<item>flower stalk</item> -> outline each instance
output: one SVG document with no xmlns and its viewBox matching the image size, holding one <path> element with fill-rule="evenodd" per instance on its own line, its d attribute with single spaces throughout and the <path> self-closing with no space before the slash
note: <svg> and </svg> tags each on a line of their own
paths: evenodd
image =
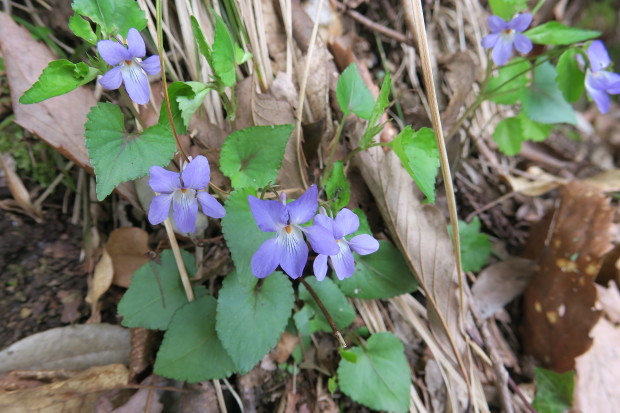
<svg viewBox="0 0 620 413">
<path fill-rule="evenodd" d="M 311 295 L 321 310 L 328 322 L 341 347 L 343 348 L 347 348 L 347 345 L 341 333 L 337 327 L 333 319 L 322 302 L 313 288 L 302 278 L 300 280 L 301 282 Z"/>
</svg>

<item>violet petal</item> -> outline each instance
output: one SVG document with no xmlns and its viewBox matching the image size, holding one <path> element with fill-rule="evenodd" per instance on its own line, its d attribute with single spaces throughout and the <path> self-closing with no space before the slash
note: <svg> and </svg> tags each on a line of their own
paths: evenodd
<svg viewBox="0 0 620 413">
<path fill-rule="evenodd" d="M 496 65 L 500 66 L 505 64 L 510 58 L 512 54 L 513 41 L 506 36 L 501 35 L 498 40 L 492 51 L 492 58 Z"/>
<path fill-rule="evenodd" d="M 348 278 L 353 275 L 355 269 L 355 265 L 353 256 L 347 244 L 345 243 L 340 243 L 340 247 L 341 249 L 340 253 L 334 256 L 330 256 L 332 266 L 338 278 L 338 279 L 342 280 Z"/>
<path fill-rule="evenodd" d="M 203 212 L 206 215 L 213 218 L 223 218 L 226 214 L 224 207 L 210 194 L 204 191 L 200 191 L 197 196 L 198 202 L 199 202 Z"/>
<path fill-rule="evenodd" d="M 152 166 L 149 170 L 149 184 L 153 190 L 158 193 L 171 193 L 177 189 L 181 188 L 179 176 L 179 173 L 167 170 L 159 166 Z"/>
<path fill-rule="evenodd" d="M 499 16 L 491 15 L 487 20 L 490 31 L 493 33 L 499 32 L 506 29 L 508 26 L 507 22 Z"/>
<path fill-rule="evenodd" d="M 284 271 L 293 279 L 299 278 L 302 274 L 308 257 L 308 248 L 303 238 L 301 231 L 297 228 L 292 228 L 292 232 L 288 233 L 284 231 L 278 237 L 278 241 L 282 246 L 282 252 L 280 258 L 280 265 Z"/>
<path fill-rule="evenodd" d="M 375 238 L 370 235 L 366 234 L 362 234 L 352 238 L 350 241 L 348 241 L 350 248 L 355 252 L 361 255 L 367 255 L 376 252 L 379 248 L 379 243 Z"/>
<path fill-rule="evenodd" d="M 134 28 L 130 28 L 126 40 L 128 48 L 128 51 L 133 58 L 143 58 L 146 53 L 145 45 L 144 41 L 138 31 Z"/>
<path fill-rule="evenodd" d="M 319 281 L 323 281 L 327 273 L 328 266 L 327 265 L 328 255 L 319 254 L 315 259 L 313 265 L 313 269 L 315 277 Z"/>
<path fill-rule="evenodd" d="M 514 18 L 507 24 L 508 28 L 513 29 L 518 32 L 522 32 L 526 30 L 532 22 L 533 16 L 528 13 L 524 13 L 519 15 Z"/>
<path fill-rule="evenodd" d="M 115 66 L 125 60 L 131 60 L 131 56 L 126 48 L 118 42 L 110 40 L 102 40 L 97 43 L 97 49 L 100 55 L 106 63 L 110 65 Z"/>
<path fill-rule="evenodd" d="M 334 255 L 339 252 L 338 244 L 335 239 L 332 232 L 319 225 L 315 225 L 303 228 L 303 229 L 313 250 L 319 254 Z"/>
<path fill-rule="evenodd" d="M 289 212 L 290 220 L 290 224 L 302 224 L 307 222 L 312 219 L 315 214 L 318 207 L 318 189 L 316 185 L 312 185 L 305 193 L 296 200 L 286 205 Z"/>
<path fill-rule="evenodd" d="M 481 43 L 484 48 L 493 48 L 496 44 L 501 34 L 502 33 L 493 33 L 488 35 L 487 35 L 483 38 Z"/>
<path fill-rule="evenodd" d="M 195 191 L 191 189 L 188 189 L 183 192 L 179 190 L 173 194 L 173 215 L 177 228 L 183 232 L 188 233 L 194 232 L 198 213 L 198 203 L 197 203 Z"/>
<path fill-rule="evenodd" d="M 99 79 L 99 82 L 105 90 L 114 90 L 119 88 L 122 83 L 121 66 L 117 66 L 112 68 Z"/>
<path fill-rule="evenodd" d="M 210 169 L 208 161 L 206 157 L 200 155 L 192 159 L 182 172 L 181 176 L 184 187 L 199 190 L 206 188 L 208 186 L 210 179 Z"/>
<path fill-rule="evenodd" d="M 149 222 L 153 225 L 159 224 L 165 220 L 169 215 L 172 198 L 172 194 L 162 194 L 154 197 L 151 202 L 148 213 L 148 218 Z"/>
<path fill-rule="evenodd" d="M 131 64 L 122 66 L 121 72 L 126 90 L 130 98 L 137 104 L 147 104 L 150 98 L 150 93 L 148 80 L 146 75 L 139 65 L 133 62 Z"/>
<path fill-rule="evenodd" d="M 158 55 L 153 55 L 139 63 L 143 70 L 149 75 L 156 75 L 160 73 L 161 69 L 160 63 L 160 59 Z"/>
<path fill-rule="evenodd" d="M 288 217 L 288 213 L 285 206 L 278 201 L 274 200 L 261 200 L 249 194 L 248 200 L 252 214 L 259 228 L 264 232 L 275 232 L 287 224 Z"/>
<path fill-rule="evenodd" d="M 586 89 L 589 95 L 596 104 L 602 114 L 604 114 L 608 112 L 610 105 L 610 98 L 606 91 L 596 89 L 591 86 L 588 81 L 588 76 L 586 76 L 586 81 L 585 83 Z"/>
<path fill-rule="evenodd" d="M 272 238 L 265 241 L 254 254 L 251 261 L 251 266 L 253 275 L 259 278 L 264 278 L 274 272 L 279 264 L 282 249 L 276 238 Z"/>
<path fill-rule="evenodd" d="M 359 218 L 355 213 L 348 209 L 344 208 L 337 215 L 334 221 L 334 237 L 338 239 L 351 234 L 358 230 L 360 224 Z"/>
<path fill-rule="evenodd" d="M 612 63 L 603 42 L 600 40 L 595 40 L 589 45 L 587 52 L 591 70 L 595 72 L 599 71 L 608 67 Z"/>
<path fill-rule="evenodd" d="M 514 39 L 514 46 L 516 50 L 523 54 L 527 54 L 528 53 L 532 50 L 533 46 L 531 40 L 524 35 L 520 34 L 521 33 L 516 33 Z"/>
</svg>

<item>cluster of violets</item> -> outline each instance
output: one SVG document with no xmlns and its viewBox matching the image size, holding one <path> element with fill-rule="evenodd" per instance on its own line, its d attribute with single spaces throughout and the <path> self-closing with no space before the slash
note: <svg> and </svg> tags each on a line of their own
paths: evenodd
<svg viewBox="0 0 620 413">
<path fill-rule="evenodd" d="M 488 49 L 492 49 L 491 57 L 496 65 L 501 66 L 507 63 L 512 56 L 514 49 L 523 54 L 529 53 L 533 46 L 531 40 L 522 34 L 532 22 L 532 15 L 528 13 L 516 15 L 509 23 L 500 17 L 493 15 L 488 18 L 488 23 L 491 33 L 482 39 L 482 46 Z M 595 40 L 588 46 L 587 53 L 589 63 L 586 69 L 585 86 L 587 92 L 602 113 L 607 113 L 610 105 L 610 95 L 620 94 L 620 75 L 607 70 L 612 63 L 602 41 Z"/>
<path fill-rule="evenodd" d="M 293 279 L 299 278 L 302 274 L 308 258 L 309 251 L 304 235 L 312 248 L 318 255 L 314 262 L 314 274 L 320 282 L 326 277 L 329 260 L 338 278 L 343 280 L 354 274 L 355 266 L 352 251 L 364 256 L 374 252 L 379 248 L 378 240 L 367 234 L 358 235 L 348 240 L 345 237 L 356 232 L 359 227 L 359 217 L 347 208 L 341 210 L 333 220 L 323 212 L 317 215 L 318 201 L 318 188 L 313 184 L 301 197 L 287 204 L 285 192 L 281 194 L 278 200 L 262 200 L 252 196 L 248 197 L 250 208 L 258 227 L 265 232 L 275 232 L 276 236 L 264 242 L 252 257 L 251 265 L 253 274 L 259 278 L 264 278 L 274 272 L 278 266 Z M 158 166 L 151 166 L 149 184 L 156 194 L 151 203 L 148 214 L 149 222 L 154 225 L 162 223 L 172 213 L 177 228 L 183 232 L 190 233 L 195 231 L 199 207 L 205 215 L 215 218 L 223 218 L 226 213 L 225 209 L 207 190 L 210 178 L 210 169 L 208 161 L 204 156 L 197 156 L 181 166 L 181 172 L 170 171 Z M 315 224 L 309 226 L 301 226 L 313 219 Z"/>
<path fill-rule="evenodd" d="M 259 278 L 263 278 L 274 272 L 279 265 L 292 279 L 300 278 L 308 259 L 308 247 L 304 239 L 304 234 L 312 248 L 317 254 L 313 267 L 316 278 L 321 281 L 326 277 L 328 258 L 337 277 L 342 280 L 354 274 L 355 266 L 352 251 L 364 256 L 374 252 L 379 248 L 378 240 L 367 234 L 362 234 L 347 240 L 345 236 L 352 234 L 359 228 L 359 217 L 347 208 L 341 210 L 334 219 L 327 216 L 324 211 L 316 215 L 318 204 L 318 188 L 313 184 L 300 198 L 287 204 L 285 192 L 281 194 L 278 200 L 262 200 L 252 196 L 247 196 L 250 208 L 258 227 L 264 232 L 275 232 L 276 236 L 264 242 L 252 257 L 251 265 L 253 274 Z M 301 226 L 314 218 L 313 225 L 305 227 Z"/>
</svg>

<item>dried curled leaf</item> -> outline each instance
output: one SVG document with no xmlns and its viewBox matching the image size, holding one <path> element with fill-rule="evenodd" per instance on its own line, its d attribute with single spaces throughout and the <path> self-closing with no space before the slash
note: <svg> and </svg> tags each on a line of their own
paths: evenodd
<svg viewBox="0 0 620 413">
<path fill-rule="evenodd" d="M 609 202 L 598 189 L 580 182 L 571 182 L 562 189 L 560 204 L 555 214 L 550 230 L 549 242 L 545 246 L 534 276 L 525 293 L 524 312 L 524 342 L 525 350 L 539 359 L 548 367 L 558 372 L 565 372 L 574 368 L 575 358 L 586 351 L 593 344 L 589 333 L 600 317 L 600 311 L 595 308 L 597 296 L 594 280 L 601 268 L 603 256 L 612 248 L 610 228 L 612 223 L 613 211 L 610 207 Z"/>
</svg>

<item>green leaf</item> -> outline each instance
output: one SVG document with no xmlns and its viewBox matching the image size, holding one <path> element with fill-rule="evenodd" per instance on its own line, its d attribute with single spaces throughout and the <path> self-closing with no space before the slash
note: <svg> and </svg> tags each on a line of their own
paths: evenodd
<svg viewBox="0 0 620 413">
<path fill-rule="evenodd" d="M 383 124 L 378 123 L 381 117 L 389 105 L 389 96 L 391 85 L 391 78 L 389 73 L 387 73 L 382 84 L 380 92 L 374 104 L 366 129 L 360 142 L 360 147 L 365 148 L 373 142 L 373 138 L 383 130 Z"/>
<path fill-rule="evenodd" d="M 129 134 L 125 131 L 123 114 L 119 107 L 110 103 L 100 103 L 90 110 L 85 127 L 86 144 L 91 162 L 95 172 L 97 183 L 97 200 L 102 200 L 113 191 L 119 183 L 135 179 L 147 175 L 150 167 L 154 165 L 166 166 L 172 158 L 176 149 L 174 140 L 169 129 L 163 125 L 155 125 L 143 131 L 140 135 L 133 133 Z"/>
<path fill-rule="evenodd" d="M 258 227 L 251 213 L 248 201 L 248 195 L 258 195 L 254 189 L 247 188 L 232 192 L 228 197 L 225 203 L 226 215 L 221 221 L 223 233 L 237 271 L 242 274 L 251 274 L 251 260 L 253 255 L 266 240 L 275 237 L 275 233 L 262 232 Z"/>
<path fill-rule="evenodd" d="M 214 71 L 222 81 L 224 85 L 232 87 L 236 82 L 237 55 L 240 53 L 242 58 L 244 54 L 243 50 L 239 48 L 233 39 L 231 34 L 221 17 L 214 13 L 215 21 L 215 27 L 214 40 L 212 52 L 212 67 Z"/>
<path fill-rule="evenodd" d="M 349 351 L 357 355 L 357 360 L 354 364 L 343 357 L 340 361 L 337 373 L 340 388 L 343 392 L 354 400 L 374 410 L 383 410 L 395 412 L 407 412 L 409 407 L 409 394 L 411 377 L 409 365 L 404 353 L 404 347 L 398 338 L 391 333 L 384 332 L 372 335 L 367 342 L 365 348 L 359 347 L 354 347 Z"/>
<path fill-rule="evenodd" d="M 234 372 L 234 364 L 222 345 L 215 328 L 216 320 L 216 302 L 214 298 L 209 296 L 204 296 L 186 304 L 175 313 L 158 352 L 154 368 L 155 373 L 172 379 L 190 382 L 199 382 L 207 380 L 226 378 Z"/>
<path fill-rule="evenodd" d="M 191 22 L 193 33 L 199 48 L 200 53 L 204 56 L 210 65 L 212 66 L 212 52 L 211 48 L 208 43 L 204 34 L 201 29 L 199 24 L 197 20 L 194 16 L 191 16 Z"/>
<path fill-rule="evenodd" d="M 219 293 L 217 309 L 216 328 L 222 343 L 239 371 L 243 372 L 248 371 L 266 354 L 275 346 L 285 329 L 294 304 L 294 293 L 289 278 L 281 272 L 276 272 L 265 278 L 261 285 L 257 285 L 258 280 L 250 274 L 241 274 L 237 272 L 233 272 L 224 279 L 222 287 Z M 252 282 L 241 281 L 242 277 L 253 278 Z"/>
<path fill-rule="evenodd" d="M 515 117 L 510 117 L 502 120 L 498 123 L 493 134 L 493 139 L 496 143 L 501 151 L 506 155 L 510 156 L 518 154 L 520 151 L 522 142 L 526 140 L 523 134 L 520 120 Z"/>
<path fill-rule="evenodd" d="M 340 354 L 342 358 L 352 363 L 356 363 L 357 361 L 357 356 L 354 352 L 350 350 L 346 350 L 342 348 L 339 349 L 339 354 Z"/>
<path fill-rule="evenodd" d="M 72 5 L 73 10 L 78 14 L 87 17 L 100 26 L 105 35 L 110 35 L 119 34 L 125 39 L 130 28 L 134 28 L 140 31 L 146 27 L 147 23 L 144 12 L 135 0 L 73 0 Z"/>
<path fill-rule="evenodd" d="M 351 63 L 341 74 L 338 80 L 336 91 L 338 103 L 344 114 L 344 118 L 352 112 L 364 119 L 370 119 L 375 105 L 374 99 L 364 82 L 355 63 Z"/>
<path fill-rule="evenodd" d="M 502 18 L 507 21 L 511 20 L 515 13 L 519 12 L 523 10 L 527 7 L 527 0 L 489 0 L 489 4 L 494 15 L 498 16 Z"/>
<path fill-rule="evenodd" d="M 592 30 L 587 30 L 566 26 L 556 21 L 551 21 L 535 27 L 523 33 L 534 43 L 546 45 L 567 45 L 588 40 L 598 38 L 601 34 L 601 32 Z"/>
<path fill-rule="evenodd" d="M 563 123 L 576 124 L 576 119 L 574 111 L 570 104 L 565 100 L 555 80 L 557 76 L 555 69 L 548 61 L 537 66 L 534 70 L 534 82 L 530 87 L 521 91 L 520 99 L 522 103 L 522 109 L 529 118 L 533 120 L 544 124 Z"/>
<path fill-rule="evenodd" d="M 536 395 L 532 406 L 540 413 L 563 413 L 571 409 L 572 405 L 574 386 L 574 377 L 575 373 L 572 371 L 562 374 L 539 368 L 535 368 L 535 381 L 537 385 Z"/>
<path fill-rule="evenodd" d="M 126 327 L 140 327 L 151 329 L 165 330 L 168 326 L 173 315 L 178 309 L 188 302 L 174 257 L 171 250 L 164 250 L 161 255 L 161 265 L 153 261 L 149 261 L 137 270 L 132 277 L 131 284 L 118 305 L 118 313 L 123 316 L 122 325 Z M 182 250 L 183 261 L 190 275 L 195 273 L 194 261 L 190 254 Z M 204 286 L 194 286 L 193 291 L 197 297 L 209 294 Z"/>
<path fill-rule="evenodd" d="M 320 282 L 313 277 L 309 277 L 305 280 L 314 290 L 319 297 L 338 328 L 343 329 L 347 327 L 352 323 L 356 316 L 355 312 L 341 291 L 331 279 L 327 278 Z M 299 298 L 302 300 L 314 310 L 314 318 L 310 319 L 311 332 L 320 331 L 324 331 L 328 332 L 332 331 L 330 326 L 319 306 L 303 284 L 299 286 Z"/>
<path fill-rule="evenodd" d="M 41 74 L 37 82 L 20 97 L 19 101 L 23 104 L 28 104 L 40 102 L 49 98 L 65 94 L 89 82 L 95 78 L 99 72 L 97 69 L 93 68 L 82 62 L 75 64 L 67 60 L 62 59 L 50 62 Z"/>
<path fill-rule="evenodd" d="M 275 182 L 283 159 L 287 142 L 295 126 L 286 124 L 287 125 L 272 125 L 251 127 L 235 131 L 228 136 L 222 148 L 220 157 L 221 171 L 230 178 L 234 188 L 250 187 L 257 188 L 263 187 L 270 182 Z"/>
<path fill-rule="evenodd" d="M 517 117 L 521 122 L 521 131 L 523 139 L 538 142 L 544 141 L 548 137 L 550 133 L 553 128 L 553 125 L 544 124 L 534 121 L 530 119 L 521 111 Z"/>
<path fill-rule="evenodd" d="M 335 161 L 329 175 L 326 179 L 324 189 L 334 211 L 338 211 L 349 204 L 350 196 L 350 186 L 344 171 L 344 164 L 340 161 Z"/>
<path fill-rule="evenodd" d="M 190 81 L 188 82 L 174 82 L 168 87 L 168 91 L 170 102 L 170 107 L 176 131 L 181 135 L 187 133 L 187 128 L 193 115 L 203 102 L 210 89 L 207 85 L 199 82 Z M 166 103 L 162 102 L 158 124 L 163 125 L 168 125 L 169 121 L 167 110 Z"/>
<path fill-rule="evenodd" d="M 417 290 L 417 284 L 402 255 L 392 244 L 386 241 L 379 240 L 380 249 L 376 252 L 362 257 L 355 254 L 356 260 L 356 268 L 353 276 L 343 280 L 334 280 L 346 296 L 354 298 L 373 299 L 386 299 Z"/>
<path fill-rule="evenodd" d="M 69 27 L 75 35 L 83 39 L 94 46 L 97 42 L 97 37 L 88 21 L 81 17 L 77 14 L 75 14 L 69 18 Z"/>
<path fill-rule="evenodd" d="M 367 234 L 372 235 L 372 232 L 369 225 L 368 220 L 364 212 L 359 208 L 356 208 L 351 211 L 353 212 L 358 216 L 360 223 L 360 225 L 357 231 L 352 234 L 351 233 L 352 237 L 362 234 Z"/>
<path fill-rule="evenodd" d="M 458 222 L 461 245 L 462 267 L 464 272 L 474 271 L 475 272 L 480 271 L 487 263 L 491 253 L 492 246 L 487 234 L 480 233 L 480 221 L 477 216 L 469 224 L 461 220 Z M 448 232 L 452 235 L 452 228 L 448 225 Z"/>
<path fill-rule="evenodd" d="M 506 65 L 499 68 L 497 75 L 490 78 L 484 93 L 493 93 L 488 99 L 498 103 L 507 105 L 516 103 L 519 98 L 520 90 L 526 86 L 529 81 L 527 76 L 532 66 L 530 62 L 522 58 L 516 58 Z"/>
<path fill-rule="evenodd" d="M 390 145 L 418 186 L 431 203 L 435 203 L 435 182 L 439 169 L 439 155 L 434 134 L 432 130 L 428 128 L 422 128 L 415 132 L 409 125 L 391 142 Z"/>
<path fill-rule="evenodd" d="M 575 102 L 580 98 L 584 91 L 585 87 L 585 73 L 581 70 L 575 57 L 581 54 L 579 50 L 572 48 L 573 49 L 566 50 L 560 57 L 557 64 L 557 76 L 556 80 L 559 88 L 568 102 Z"/>
</svg>

